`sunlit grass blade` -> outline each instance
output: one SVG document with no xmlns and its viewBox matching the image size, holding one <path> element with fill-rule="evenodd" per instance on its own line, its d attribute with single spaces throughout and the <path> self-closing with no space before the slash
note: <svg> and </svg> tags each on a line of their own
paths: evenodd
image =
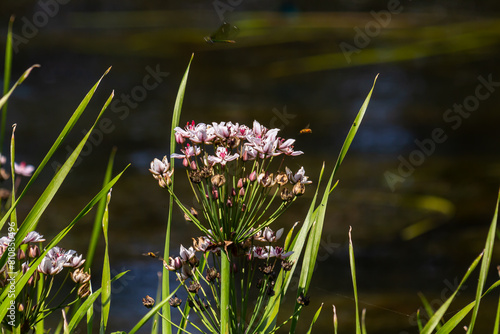
<svg viewBox="0 0 500 334">
<path fill-rule="evenodd" d="M 182 107 L 187 81 L 190 67 L 194 54 L 193 54 L 190 60 L 179 87 L 174 107 L 172 119 L 170 142 L 170 155 L 175 152 L 176 143 L 175 140 L 175 132 L 174 130 L 179 124 Z M 170 233 L 174 200 L 172 194 L 169 197 L 169 205 L 165 238 L 165 245 L 163 255 L 164 260 L 169 258 L 170 240 Z M 164 305 L 162 309 L 163 318 L 162 319 L 162 333 L 171 334 L 172 330 L 170 323 L 164 318 L 170 319 L 170 305 Z M 169 271 L 165 268 L 163 268 L 162 283 L 162 298 L 165 299 L 170 294 Z M 170 160 L 171 166 L 174 166 L 174 160 L 171 156 Z M 172 190 L 174 186 L 174 175 L 172 175 Z"/>
<path fill-rule="evenodd" d="M 427 318 L 431 318 L 434 314 L 434 311 L 432 307 L 427 299 L 423 294 L 419 292 L 418 295 L 420 299 L 425 311 L 427 314 Z M 440 329 L 439 328 L 440 326 L 439 322 L 436 328 Z"/>
<path fill-rule="evenodd" d="M 103 77 L 109 72 L 110 68 L 109 68 L 87 94 L 82 101 L 69 120 L 48 152 L 42 161 L 36 169 L 21 193 L 17 197 L 16 201 L 13 205 L 0 221 L 0 229 L 1 229 L 9 217 L 11 212 L 15 207 L 19 201 L 37 178 L 58 147 L 59 147 L 82 114 L 96 90 Z M 38 65 L 34 65 L 24 73 L 8 94 L 11 94 L 15 87 L 23 81 L 34 67 L 38 67 Z M 5 95 L 2 100 L 6 97 Z"/>
<path fill-rule="evenodd" d="M 11 178 L 12 184 L 11 199 L 11 207 L 13 207 L 13 211 L 12 209 L 10 216 L 10 221 L 15 223 L 16 229 L 17 227 L 17 211 L 14 204 L 15 203 L 16 193 L 16 181 L 17 179 L 15 171 L 15 163 L 14 165 L 15 159 L 15 136 L 16 124 L 14 124 L 12 128 L 12 131 L 10 147 L 10 154 L 11 164 L 10 162 L 11 171 L 14 171 L 12 174 Z"/>
<path fill-rule="evenodd" d="M 332 305 L 333 309 L 333 322 L 334 330 L 334 334 L 337 334 L 338 330 L 338 322 L 336 309 L 335 305 Z"/>
<path fill-rule="evenodd" d="M 476 304 L 476 300 L 473 301 L 459 311 L 440 328 L 435 334 L 446 334 L 451 333 L 452 330 L 456 328 L 473 308 Z M 482 298 L 487 294 L 493 290 L 500 286 L 500 280 L 492 285 L 481 297 Z M 498 331 L 493 330 L 493 333 L 498 334 Z"/>
<path fill-rule="evenodd" d="M 349 256 L 351 272 L 352 281 L 353 285 L 353 289 L 355 304 L 355 318 L 356 334 L 360 334 L 362 333 L 360 320 L 359 307 L 358 295 L 357 288 L 356 278 L 355 261 L 353 245 L 352 240 L 352 227 L 350 227 L 349 232 Z"/>
<path fill-rule="evenodd" d="M 365 307 L 362 311 L 361 322 L 361 328 L 362 334 L 367 334 L 366 327 L 366 309 Z"/>
<path fill-rule="evenodd" d="M 102 227 L 103 235 L 105 243 L 105 251 L 104 255 L 103 268 L 101 288 L 102 289 L 101 296 L 101 312 L 100 333 L 105 334 L 106 332 L 110 309 L 111 287 L 111 279 L 109 257 L 108 225 L 109 212 L 108 210 L 109 204 L 111 197 L 111 189 L 107 196 L 105 208 L 102 219 Z"/>
<path fill-rule="evenodd" d="M 493 332 L 495 334 L 499 334 L 500 332 L 500 297 L 499 297 L 497 309 L 495 320 L 495 322 Z"/>
<path fill-rule="evenodd" d="M 104 187 L 99 192 L 78 214 L 75 218 L 48 243 L 43 251 L 37 259 L 30 264 L 30 267 L 26 273 L 22 275 L 18 275 L 16 278 L 16 288 L 15 295 L 16 297 L 26 284 L 41 262 L 50 249 L 57 245 L 69 232 L 74 226 L 81 219 L 97 204 L 102 197 L 106 195 L 109 191 L 120 178 L 126 169 L 126 168 Z M 10 299 L 7 298 L 7 294 L 10 293 L 8 289 L 4 289 L 0 296 L 1 305 L 0 306 L 0 318 L 4 318 L 8 310 Z"/>
<path fill-rule="evenodd" d="M 317 320 L 322 309 L 323 305 L 323 302 L 315 314 L 312 320 L 311 324 L 307 333 L 308 334 L 310 334 L 312 331 L 313 326 Z"/>
<path fill-rule="evenodd" d="M 432 317 L 428 321 L 422 330 L 420 334 L 431 334 L 436 328 L 448 309 L 451 303 L 457 294 L 460 290 L 462 286 L 479 263 L 484 253 L 481 253 L 473 262 L 462 279 L 457 288 L 451 296 L 440 306 L 438 310 L 435 311 Z"/>
<path fill-rule="evenodd" d="M 373 91 L 378 77 L 378 73 L 376 77 L 375 77 L 373 85 L 366 98 L 355 119 L 352 125 L 344 142 L 337 160 L 336 164 L 334 168 L 333 174 L 335 174 L 337 169 L 341 164 L 344 158 L 347 153 L 354 138 L 362 121 L 368 106 Z"/>
<path fill-rule="evenodd" d="M 111 101 L 113 94 L 111 94 L 96 120 L 91 128 L 60 169 L 52 179 L 30 211 L 23 222 L 18 231 L 15 238 L 15 247 L 18 248 L 25 236 L 31 231 L 35 229 L 41 216 L 48 206 L 72 168 L 91 133 L 108 105 Z M 7 253 L 5 253 L 2 259 L 6 258 Z"/>
<path fill-rule="evenodd" d="M 484 250 L 484 254 L 481 265 L 479 279 L 476 294 L 476 303 L 472 314 L 470 323 L 467 329 L 467 334 L 469 334 L 473 332 L 474 327 L 479 308 L 481 295 L 486 281 L 491 262 L 492 255 L 495 238 L 495 234 L 497 227 L 498 209 L 500 201 L 500 193 L 499 193 L 494 214 L 487 237 L 485 246 Z"/>
<path fill-rule="evenodd" d="M 9 98 L 12 94 L 16 87 L 20 85 L 29 75 L 33 69 L 33 68 L 40 67 L 40 65 L 36 64 L 34 65 L 33 65 L 24 72 L 9 91 L 0 98 L 0 108 L 4 108 L 3 107 L 7 102 Z"/>
<path fill-rule="evenodd" d="M 304 255 L 298 289 L 297 290 L 297 299 L 301 294 L 306 295 L 311 282 L 318 253 L 321 240 L 321 238 L 328 200 L 331 191 L 333 179 L 333 173 L 332 173 L 324 191 L 323 197 L 320 203 L 313 213 L 313 225 L 310 230 L 306 245 L 306 249 Z M 300 313 L 299 310 L 292 320 L 291 327 L 291 332 L 294 334 Z M 300 304 L 296 301 L 295 311 L 298 311 Z"/>
<path fill-rule="evenodd" d="M 9 89 L 11 75 L 12 65 L 12 28 L 14 20 L 14 16 L 11 16 L 9 21 L 6 42 L 5 50 L 4 73 L 3 91 L 3 95 L 6 95 Z M 3 106 L 1 113 L 0 134 L 0 154 L 3 153 L 3 144 L 4 140 L 6 123 L 7 109 L 7 100 Z"/>
<path fill-rule="evenodd" d="M 93 262 L 93 260 L 100 234 L 102 223 L 104 213 L 107 199 L 106 198 L 102 198 L 97 207 L 96 212 L 92 233 L 87 253 L 85 265 L 85 270 L 88 270 Z M 107 184 L 110 180 L 112 176 L 113 165 L 116 152 L 116 148 L 113 148 L 110 155 L 106 169 L 104 178 L 103 185 Z"/>
</svg>

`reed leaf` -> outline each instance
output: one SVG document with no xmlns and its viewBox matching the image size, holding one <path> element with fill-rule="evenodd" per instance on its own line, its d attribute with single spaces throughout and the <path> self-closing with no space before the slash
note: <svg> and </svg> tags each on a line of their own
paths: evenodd
<svg viewBox="0 0 500 334">
<path fill-rule="evenodd" d="M 109 222 L 108 218 L 109 214 L 108 208 L 111 197 L 111 189 L 107 196 L 106 204 L 102 220 L 102 227 L 103 235 L 105 243 L 105 251 L 104 255 L 103 268 L 101 288 L 102 291 L 101 296 L 101 312 L 100 333 L 103 334 L 106 332 L 110 309 L 111 287 L 111 280 L 109 256 L 108 224 Z"/>
<path fill-rule="evenodd" d="M 481 296 L 487 277 L 491 262 L 496 231 L 497 227 L 498 209 L 500 201 L 500 193 L 499 193 L 494 214 L 487 237 L 485 246 L 484 250 L 484 254 L 481 265 L 479 279 L 476 292 L 476 304 L 475 304 L 470 323 L 467 329 L 467 334 L 472 333 L 474 328 L 475 322 L 478 314 Z"/>
<path fill-rule="evenodd" d="M 178 126 L 180 118 L 184 96 L 185 91 L 190 67 L 194 54 L 193 54 L 190 60 L 179 87 L 174 107 L 171 130 L 170 143 L 170 156 L 175 150 L 175 133 L 174 129 Z M 169 256 L 170 240 L 170 234 L 174 199 L 172 195 L 169 196 L 169 205 L 167 223 L 165 238 L 165 245 L 163 254 L 163 258 L 168 260 Z M 164 305 L 162 309 L 163 318 L 162 319 L 162 332 L 166 334 L 172 334 L 172 329 L 170 324 L 166 319 L 170 319 L 170 305 Z M 165 299 L 170 294 L 169 271 L 165 268 L 163 268 L 162 283 L 162 298 Z M 174 159 L 170 157 L 170 162 L 171 166 L 174 166 Z M 173 190 L 174 184 L 174 175 L 172 175 L 172 182 L 171 187 Z"/>
</svg>

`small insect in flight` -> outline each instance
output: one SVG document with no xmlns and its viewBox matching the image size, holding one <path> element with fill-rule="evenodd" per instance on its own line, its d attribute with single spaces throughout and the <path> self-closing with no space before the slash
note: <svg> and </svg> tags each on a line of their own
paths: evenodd
<svg viewBox="0 0 500 334">
<path fill-rule="evenodd" d="M 299 131 L 300 134 L 308 134 L 312 133 L 312 129 L 310 129 L 309 124 L 307 126 Z"/>
<path fill-rule="evenodd" d="M 204 38 L 206 42 L 211 44 L 216 43 L 237 43 L 234 39 L 239 32 L 239 28 L 226 22 L 224 22 L 214 33 L 209 36 L 207 36 Z"/>
<path fill-rule="evenodd" d="M 158 256 L 159 252 L 146 252 L 148 253 L 144 253 L 141 255 L 148 256 L 154 258 L 161 258 Z"/>
</svg>

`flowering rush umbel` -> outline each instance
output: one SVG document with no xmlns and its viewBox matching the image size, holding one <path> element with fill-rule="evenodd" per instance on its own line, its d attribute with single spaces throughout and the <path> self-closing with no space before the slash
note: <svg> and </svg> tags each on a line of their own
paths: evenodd
<svg viewBox="0 0 500 334">
<path fill-rule="evenodd" d="M 199 205 L 197 209 L 184 206 L 172 191 L 173 166 L 167 156 L 151 161 L 150 171 L 161 187 L 166 188 L 183 211 L 186 220 L 193 222 L 204 235 L 193 239 L 193 245 L 188 248 L 181 245 L 179 256 L 162 259 L 165 268 L 174 272 L 187 293 L 187 302 L 196 312 L 206 327 L 215 333 L 225 333 L 230 321 L 231 333 L 247 333 L 258 332 L 261 320 L 258 316 L 274 294 L 278 271 L 290 271 L 294 263 L 288 259 L 292 252 L 275 243 L 282 237 L 284 229 L 273 230 L 270 225 L 304 192 L 306 185 L 312 183 L 305 174 L 303 166 L 294 171 L 285 165 L 285 158 L 298 156 L 304 153 L 294 149 L 295 139 L 285 139 L 278 136 L 280 129 L 269 129 L 254 120 L 252 127 L 229 122 L 206 124 L 192 121 L 183 128 L 175 127 L 175 139 L 181 153 L 172 153 L 171 157 L 182 161 L 196 200 Z M 258 288 L 258 296 L 253 304 L 249 300 L 250 288 Z M 170 300 L 171 307 L 178 307 L 183 301 L 177 297 Z M 229 294 L 240 295 L 242 300 L 228 298 Z M 238 314 L 238 320 L 229 320 L 231 314 Z M 202 257 L 197 256 L 196 252 L 202 252 Z"/>
<path fill-rule="evenodd" d="M 181 205 L 187 219 L 194 222 L 208 237 L 210 229 L 210 236 L 215 244 L 240 243 L 260 232 L 278 218 L 296 197 L 304 193 L 306 184 L 311 184 L 302 166 L 297 172 L 283 165 L 286 156 L 294 157 L 304 153 L 294 149 L 295 139 L 285 139 L 278 136 L 279 129 L 269 129 L 254 120 L 252 127 L 229 122 L 206 124 L 192 121 L 183 128 L 175 127 L 175 138 L 181 153 L 173 153 L 171 157 L 182 160 L 182 165 L 187 168 L 189 179 L 197 201 L 203 209 L 202 213 L 209 226 L 202 224 L 192 209 Z M 173 170 L 166 155 L 162 160 L 154 159 L 151 163 L 150 171 L 162 187 L 170 189 Z M 277 208 L 271 205 L 277 198 L 280 202 Z M 273 161 L 278 160 L 278 169 L 273 169 Z M 265 215 L 270 208 L 275 209 L 271 214 Z"/>
</svg>

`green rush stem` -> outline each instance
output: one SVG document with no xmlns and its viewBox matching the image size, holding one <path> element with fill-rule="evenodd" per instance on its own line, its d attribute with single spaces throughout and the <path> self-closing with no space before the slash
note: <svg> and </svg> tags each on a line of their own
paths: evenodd
<svg viewBox="0 0 500 334">
<path fill-rule="evenodd" d="M 252 262 L 250 261 L 246 261 L 247 265 L 248 272 L 247 275 L 247 283 L 245 286 L 246 288 L 245 293 L 242 297 L 242 316 L 243 322 L 244 324 L 246 320 L 246 316 L 249 293 L 252 285 L 252 283 L 254 276 L 256 270 L 251 268 L 252 264 Z"/>
<path fill-rule="evenodd" d="M 221 287 L 220 310 L 220 324 L 221 322 L 220 331 L 221 334 L 225 334 L 229 333 L 229 325 L 230 321 L 229 314 L 230 292 L 231 282 L 231 266 L 229 258 L 229 254 L 225 253 L 225 251 L 221 250 Z"/>
</svg>

